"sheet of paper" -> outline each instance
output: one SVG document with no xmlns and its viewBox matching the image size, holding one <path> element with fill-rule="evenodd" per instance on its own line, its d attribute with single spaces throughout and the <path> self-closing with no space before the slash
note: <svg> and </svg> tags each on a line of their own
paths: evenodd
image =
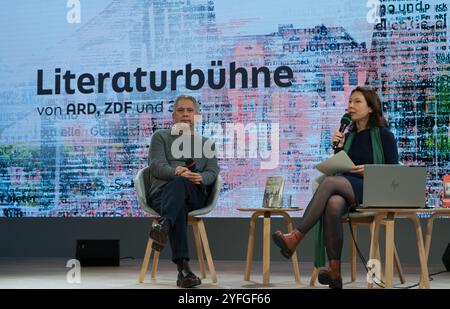
<svg viewBox="0 0 450 309">
<path fill-rule="evenodd" d="M 340 151 L 338 153 L 316 165 L 316 168 L 321 172 L 328 176 L 333 175 L 337 173 L 342 173 L 349 172 L 355 165 L 346 153 L 345 151 Z"/>
</svg>

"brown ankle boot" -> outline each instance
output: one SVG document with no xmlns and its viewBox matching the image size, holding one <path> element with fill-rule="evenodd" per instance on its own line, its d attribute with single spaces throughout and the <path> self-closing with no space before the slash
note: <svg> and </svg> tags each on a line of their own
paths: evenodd
<svg viewBox="0 0 450 309">
<path fill-rule="evenodd" d="M 273 239 L 275 243 L 281 250 L 282 255 L 286 257 L 286 258 L 290 258 L 293 254 L 295 251 L 298 244 L 304 237 L 304 236 L 298 229 L 294 229 L 293 231 L 287 234 L 284 234 L 280 231 L 276 231 L 272 236 Z"/>
<path fill-rule="evenodd" d="M 340 260 L 330 260 L 329 263 L 329 268 L 326 270 L 320 270 L 319 272 L 318 279 L 319 283 L 326 285 L 329 285 L 330 288 L 337 289 L 342 289 L 342 288 L 341 265 Z"/>
</svg>

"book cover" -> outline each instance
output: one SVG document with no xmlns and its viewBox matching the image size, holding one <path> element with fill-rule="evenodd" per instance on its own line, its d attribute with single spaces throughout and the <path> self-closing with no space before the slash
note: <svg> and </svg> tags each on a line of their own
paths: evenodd
<svg viewBox="0 0 450 309">
<path fill-rule="evenodd" d="M 281 208 L 281 201 L 283 192 L 284 184 L 284 178 L 280 176 L 272 176 L 267 178 L 266 183 L 263 201 L 263 208 Z"/>
</svg>

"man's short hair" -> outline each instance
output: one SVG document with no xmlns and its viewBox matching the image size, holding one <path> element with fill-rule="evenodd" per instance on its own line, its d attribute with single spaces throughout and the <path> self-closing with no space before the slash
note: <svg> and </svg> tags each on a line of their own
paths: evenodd
<svg viewBox="0 0 450 309">
<path fill-rule="evenodd" d="M 173 106 L 173 111 L 175 111 L 177 107 L 179 101 L 183 99 L 185 100 L 189 100 L 193 102 L 194 103 L 194 107 L 197 113 L 200 113 L 200 107 L 196 99 L 192 96 L 184 94 L 180 94 L 175 100 L 174 107 Z"/>
</svg>

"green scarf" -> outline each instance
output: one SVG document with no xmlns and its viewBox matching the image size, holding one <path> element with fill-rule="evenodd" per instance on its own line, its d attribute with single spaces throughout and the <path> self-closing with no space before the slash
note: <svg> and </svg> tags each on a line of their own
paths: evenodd
<svg viewBox="0 0 450 309">
<path fill-rule="evenodd" d="M 325 250 L 323 228 L 323 215 L 320 220 L 315 224 L 314 229 L 315 242 L 314 263 L 315 268 L 325 267 Z M 373 164 L 384 164 L 385 162 L 384 155 L 380 133 L 380 127 L 371 127 L 370 132 L 373 153 Z M 344 145 L 343 151 L 348 153 L 350 149 L 356 135 L 356 132 L 351 132 L 346 139 Z"/>
</svg>

